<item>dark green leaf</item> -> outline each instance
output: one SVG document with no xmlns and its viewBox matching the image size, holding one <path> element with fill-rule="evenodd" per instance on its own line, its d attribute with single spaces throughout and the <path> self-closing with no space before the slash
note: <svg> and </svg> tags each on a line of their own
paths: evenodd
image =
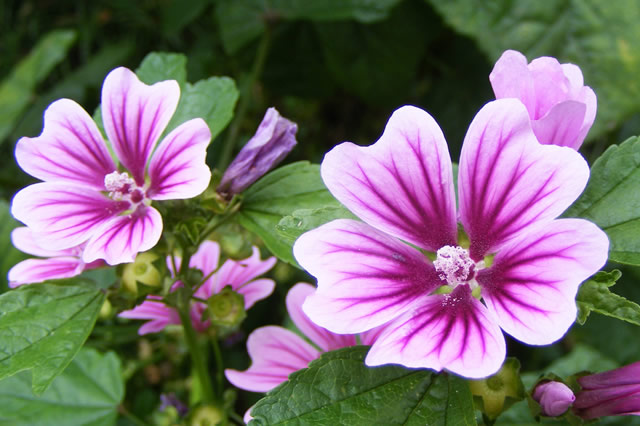
<svg viewBox="0 0 640 426">
<path fill-rule="evenodd" d="M 290 239 L 283 238 L 276 227 L 284 217 L 291 215 L 297 210 L 306 209 L 318 209 L 330 207 L 339 207 L 340 205 L 327 190 L 320 176 L 319 165 L 301 161 L 279 168 L 266 175 L 254 184 L 245 192 L 241 209 L 237 216 L 239 223 L 247 229 L 261 237 L 271 252 L 282 260 L 293 265 L 297 265 L 292 255 Z"/>
<path fill-rule="evenodd" d="M 595 223 L 607 233 L 610 241 L 609 258 L 618 262 L 636 265 L 640 265 L 640 138 L 632 137 L 618 146 L 614 145 L 610 147 L 596 160 L 591 168 L 591 175 L 588 185 L 581 197 L 570 207 L 564 216 L 573 217 L 582 217 Z"/>
<path fill-rule="evenodd" d="M 140 80 L 147 84 L 152 84 L 166 80 L 175 80 L 179 83 L 181 87 L 186 83 L 187 77 L 186 65 L 187 59 L 185 55 L 172 53 L 158 52 L 152 52 L 145 57 L 135 72 Z"/>
<path fill-rule="evenodd" d="M 13 229 L 20 225 L 20 224 L 11 217 L 8 203 L 4 201 L 0 201 L 0 292 L 4 292 L 8 288 L 7 275 L 10 268 L 20 261 L 25 259 L 27 256 L 15 248 L 11 241 L 11 233 Z"/>
<path fill-rule="evenodd" d="M 348 218 L 357 219 L 354 215 L 344 207 L 340 206 L 329 206 L 316 209 L 304 209 L 296 210 L 290 215 L 283 217 L 276 226 L 278 232 L 286 242 L 292 246 L 297 238 L 304 233 L 320 226 L 335 219 Z"/>
<path fill-rule="evenodd" d="M 233 53 L 263 33 L 266 27 L 266 21 L 278 19 L 307 19 L 317 21 L 323 21 L 353 19 L 364 23 L 377 21 L 386 18 L 391 8 L 397 4 L 400 0 L 381 0 L 377 1 L 365 0 L 325 0 L 321 2 L 305 0 L 247 0 L 243 1 L 229 0 L 219 0 L 216 7 L 216 16 L 225 50 L 229 53 Z"/>
<path fill-rule="evenodd" d="M 612 2 L 604 2 L 597 0 L 567 0 L 523 1 L 501 0 L 485 2 L 470 0 L 455 0 L 449 1 L 427 0 L 445 19 L 456 30 L 475 39 L 491 60 L 495 62 L 505 49 L 516 49 L 526 54 L 529 59 L 545 55 L 555 56 L 562 62 L 569 62 L 579 65 L 583 71 L 585 83 L 594 89 L 598 97 L 598 113 L 591 135 L 596 135 L 618 123 L 620 119 L 640 110 L 640 85 L 637 77 L 640 73 L 640 55 L 635 47 L 640 44 L 640 30 L 636 24 L 640 19 L 640 2 L 633 0 L 623 0 Z"/>
<path fill-rule="evenodd" d="M 614 285 L 621 275 L 620 271 L 615 270 L 611 272 L 599 272 L 581 285 L 576 299 L 579 310 L 577 321 L 580 324 L 584 324 L 587 318 L 592 311 L 628 322 L 640 326 L 640 306 L 624 297 L 611 292 L 608 288 Z"/>
<path fill-rule="evenodd" d="M 2 344 L 0 351 L 0 380 L 24 370 L 32 370 L 33 392 L 37 394 L 42 393 L 56 376 L 62 372 L 76 354 L 90 333 L 104 300 L 104 293 L 87 283 L 80 283 L 78 285 L 44 284 L 26 285 L 0 295 L 0 340 Z"/>
<path fill-rule="evenodd" d="M 0 141 L 4 140 L 16 124 L 16 121 L 31 101 L 36 85 L 49 75 L 53 68 L 65 58 L 68 51 L 75 41 L 76 37 L 75 31 L 69 30 L 59 30 L 50 33 L 41 38 L 30 54 L 15 67 L 12 72 L 0 85 Z"/>
<path fill-rule="evenodd" d="M 324 354 L 307 368 L 292 374 L 288 381 L 271 391 L 254 406 L 251 413 L 255 419 L 250 424 L 289 425 L 323 424 L 340 425 L 366 424 L 371 425 L 476 425 L 471 392 L 466 381 L 450 374 L 436 374 L 429 370 L 411 370 L 396 366 L 366 367 L 363 361 L 369 348 L 360 346 L 347 348 Z"/>
<path fill-rule="evenodd" d="M 3 402 L 0 406 L 0 425 L 14 426 L 29 425 L 48 425 L 83 426 L 114 425 L 117 417 L 117 408 L 124 396 L 124 386 L 120 362 L 116 355 L 112 352 L 103 355 L 92 349 L 84 348 L 77 355 L 62 374 L 56 378 L 48 389 L 40 396 L 34 396 L 30 388 L 30 377 L 26 371 L 0 381 L 0 398 Z"/>
<path fill-rule="evenodd" d="M 162 14 L 162 24 L 164 32 L 171 35 L 176 34 L 186 26 L 198 17 L 211 2 L 211 0 L 170 0 L 163 2 L 161 10 Z"/>
</svg>

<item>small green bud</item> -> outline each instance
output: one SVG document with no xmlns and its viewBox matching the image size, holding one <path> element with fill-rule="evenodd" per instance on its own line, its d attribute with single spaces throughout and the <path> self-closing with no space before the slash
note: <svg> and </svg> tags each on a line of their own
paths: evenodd
<svg viewBox="0 0 640 426">
<path fill-rule="evenodd" d="M 218 293 L 211 296 L 208 300 L 209 313 L 212 324 L 219 326 L 231 327 L 239 325 L 246 317 L 244 305 L 244 296 L 232 290 L 230 286 L 227 286 Z"/>
<path fill-rule="evenodd" d="M 126 289 L 133 294 L 137 294 L 137 283 L 141 283 L 151 287 L 155 287 L 161 285 L 161 274 L 153 264 L 154 261 L 158 259 L 157 255 L 150 252 L 145 252 L 137 255 L 134 262 L 126 264 L 124 267 L 122 275 L 122 281 Z"/>
<path fill-rule="evenodd" d="M 105 299 L 99 313 L 99 317 L 102 319 L 109 319 L 111 316 L 113 312 L 112 305 L 108 299 Z"/>
<path fill-rule="evenodd" d="M 469 380 L 469 384 L 474 400 L 475 405 L 479 409 L 491 420 L 495 419 L 514 403 L 525 398 L 524 388 L 519 373 L 520 365 L 517 359 L 513 358 L 507 358 L 501 368 L 496 374 L 481 380 Z"/>
<path fill-rule="evenodd" d="M 203 405 L 195 409 L 195 410 L 191 416 L 189 423 L 190 426 L 214 426 L 222 423 L 226 416 L 224 412 L 218 407 L 211 405 Z"/>
</svg>

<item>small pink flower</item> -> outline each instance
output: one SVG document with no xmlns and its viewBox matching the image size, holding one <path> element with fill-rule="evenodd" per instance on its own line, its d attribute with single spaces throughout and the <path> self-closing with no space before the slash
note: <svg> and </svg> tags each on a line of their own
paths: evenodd
<svg viewBox="0 0 640 426">
<path fill-rule="evenodd" d="M 13 288 L 21 285 L 41 282 L 55 279 L 68 278 L 79 275 L 84 271 L 105 266 L 104 262 L 99 260 L 86 264 L 82 259 L 83 246 L 59 250 L 49 250 L 39 245 L 32 231 L 26 227 L 18 227 L 12 231 L 11 237 L 13 245 L 20 250 L 31 255 L 41 257 L 41 259 L 28 259 L 20 262 L 11 268 L 8 274 L 9 287 Z"/>
<path fill-rule="evenodd" d="M 550 381 L 537 385 L 531 397 L 540 404 L 543 416 L 555 417 L 563 415 L 571 405 L 575 399 L 575 396 L 570 388 L 561 382 L 553 381 Z"/>
<path fill-rule="evenodd" d="M 574 412 L 585 420 L 589 420 L 606 416 L 631 415 L 640 415 L 640 361 L 617 369 L 579 378 L 578 382 L 582 388 L 578 393 L 574 404 Z"/>
<path fill-rule="evenodd" d="M 603 266 L 608 256 L 608 236 L 591 222 L 579 219 L 556 219 L 582 192 L 590 175 L 588 165 L 578 152 L 566 147 L 539 144 L 534 135 L 525 105 L 515 99 L 503 99 L 487 103 L 474 118 L 465 137 L 459 164 L 459 209 L 456 205 L 451 162 L 444 136 L 433 118 L 422 109 L 405 105 L 392 115 L 380 140 L 367 148 L 345 142 L 326 154 L 321 166 L 322 179 L 332 194 L 364 222 L 346 219 L 336 220 L 302 235 L 294 244 L 294 254 L 299 263 L 318 279 L 318 289 L 303 305 L 304 312 L 317 324 L 335 333 L 359 333 L 384 325 L 386 329 L 374 343 L 364 362 L 371 366 L 393 363 L 415 368 L 445 369 L 470 378 L 486 377 L 498 371 L 506 356 L 505 342 L 501 329 L 523 342 L 535 345 L 549 344 L 561 338 L 576 319 L 575 298 L 579 284 Z M 459 239 L 458 225 L 464 228 L 469 244 Z M 424 252 L 432 253 L 433 263 Z"/>
<path fill-rule="evenodd" d="M 322 353 L 358 344 L 355 335 L 342 335 L 333 333 L 311 322 L 302 310 L 302 305 L 305 299 L 316 290 L 312 285 L 305 283 L 298 283 L 289 290 L 286 299 L 286 306 L 292 320 L 296 326 L 315 346 L 310 344 L 297 334 L 280 326 L 266 326 L 257 329 L 250 334 L 247 341 L 247 349 L 252 362 L 248 370 L 242 372 L 230 369 L 225 370 L 226 377 L 235 387 L 254 392 L 267 392 L 286 381 L 291 373 L 308 366 L 310 362 L 318 358 Z M 361 343 L 365 345 L 371 345 L 381 330 L 373 330 L 361 336 Z M 245 423 L 249 421 L 251 417 L 248 410 L 245 415 Z"/>
<path fill-rule="evenodd" d="M 236 292 L 244 296 L 245 309 L 252 307 L 256 302 L 265 298 L 273 292 L 275 285 L 273 280 L 265 278 L 255 279 L 275 266 L 276 258 L 272 257 L 261 261 L 259 250 L 253 246 L 253 254 L 248 258 L 237 261 L 229 259 L 218 269 L 220 250 L 218 244 L 212 241 L 205 241 L 200 246 L 198 250 L 191 258 L 189 265 L 193 268 L 199 269 L 207 279 L 196 291 L 194 296 L 205 300 L 221 291 L 224 287 L 229 286 Z M 160 331 L 170 324 L 181 324 L 177 311 L 160 301 L 161 297 L 150 295 L 145 301 L 131 310 L 121 312 L 119 316 L 124 318 L 150 320 L 138 330 L 141 335 Z M 192 302 L 190 314 L 194 328 L 199 332 L 205 332 L 210 324 L 209 320 L 202 321 L 203 312 L 208 308 L 203 302 Z M 174 284 L 172 291 L 183 285 L 179 281 Z M 166 263 L 171 264 L 170 257 Z"/>
<path fill-rule="evenodd" d="M 151 249 L 158 241 L 162 232 L 162 218 L 150 202 L 195 197 L 207 188 L 211 174 L 205 163 L 206 148 L 210 140 L 210 132 L 203 119 L 193 119 L 175 128 L 155 147 L 176 109 L 181 93 L 177 81 L 165 81 L 149 86 L 140 82 L 135 74 L 126 68 L 116 68 L 106 77 L 102 91 L 102 112 L 105 131 L 120 165 L 115 163 L 98 128 L 89 115 L 74 101 L 65 98 L 52 103 L 45 112 L 43 133 L 35 138 L 23 137 L 18 142 L 15 154 L 18 163 L 23 170 L 44 182 L 30 185 L 16 194 L 12 206 L 12 214 L 40 236 L 47 246 L 54 250 L 62 250 L 86 244 L 82 256 L 83 261 L 88 263 L 101 258 L 111 265 L 133 261 L 137 253 Z"/>
<path fill-rule="evenodd" d="M 490 80 L 497 99 L 508 98 L 519 98 L 526 106 L 535 135 L 541 143 L 568 146 L 577 150 L 583 142 L 595 119 L 598 99 L 592 89 L 584 84 L 582 72 L 578 66 L 571 64 L 561 64 L 553 57 L 539 57 L 528 64 L 525 55 L 513 50 L 506 50 L 496 63 L 490 75 Z"/>
</svg>

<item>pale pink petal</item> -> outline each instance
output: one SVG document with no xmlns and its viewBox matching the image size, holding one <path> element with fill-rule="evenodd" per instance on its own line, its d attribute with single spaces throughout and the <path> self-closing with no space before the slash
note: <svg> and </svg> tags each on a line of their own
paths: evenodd
<svg viewBox="0 0 640 426">
<path fill-rule="evenodd" d="M 14 246 L 19 250 L 34 256 L 45 257 L 70 256 L 76 255 L 78 251 L 76 248 L 65 249 L 61 250 L 55 250 L 44 248 L 42 245 L 38 244 L 38 238 L 29 227 L 16 227 L 11 234 L 11 240 Z M 48 244 L 42 244 L 45 246 Z"/>
<path fill-rule="evenodd" d="M 44 116 L 44 128 L 40 136 L 33 138 L 24 137 L 19 140 L 16 146 L 15 154 L 17 162 L 24 171 L 37 178 L 46 181 L 60 181 L 83 185 L 99 190 L 104 190 L 104 177 L 115 170 L 115 165 L 107 149 L 104 141 L 95 123 L 82 107 L 70 99 L 61 99 L 51 104 L 47 109 Z"/>
<path fill-rule="evenodd" d="M 134 319 L 151 320 L 141 326 L 138 332 L 141 335 L 160 331 L 170 324 L 180 324 L 181 322 L 178 313 L 173 309 L 161 302 L 153 301 L 161 298 L 158 296 L 148 296 L 146 300 L 131 310 L 122 311 L 118 316 L 123 318 Z"/>
<path fill-rule="evenodd" d="M 134 261 L 137 253 L 149 250 L 155 246 L 159 240 L 162 233 L 162 217 L 155 208 L 142 206 L 129 215 L 117 216 L 106 222 L 99 228 L 95 230 L 92 237 L 88 242 L 83 255 L 84 262 L 88 262 L 98 259 L 104 259 L 108 264 L 113 265 Z"/>
<path fill-rule="evenodd" d="M 306 283 L 297 283 L 288 292 L 286 298 L 286 304 L 289 315 L 298 329 L 324 352 L 355 345 L 356 341 L 355 335 L 349 334 L 336 334 L 329 331 L 324 328 L 320 327 L 310 320 L 308 316 L 302 311 L 302 305 L 307 297 L 315 292 L 315 287 Z"/>
<path fill-rule="evenodd" d="M 56 257 L 48 259 L 28 259 L 20 262 L 11 268 L 8 274 L 9 287 L 12 288 L 25 284 L 36 283 L 54 279 L 69 278 L 80 274 L 83 270 L 84 263 L 77 257 L 63 256 L 65 257 Z"/>
<path fill-rule="evenodd" d="M 470 254 L 475 261 L 481 260 L 484 255 L 495 251 L 504 243 L 537 222 L 548 222 L 562 213 L 582 192 L 588 180 L 589 168 L 582 156 L 570 148 L 539 144 L 534 136 L 527 113 L 522 103 L 514 99 L 501 99 L 489 103 L 483 107 L 473 120 L 466 136 L 462 150 L 459 171 L 460 219 L 471 241 Z"/>
<path fill-rule="evenodd" d="M 368 367 L 386 364 L 398 364 L 413 368 L 428 368 L 438 371 L 445 369 L 467 378 L 482 378 L 495 373 L 501 366 L 505 358 L 506 348 L 504 338 L 495 320 L 482 304 L 472 296 L 468 286 L 464 285 L 456 288 L 451 294 L 428 296 L 412 306 L 402 317 L 390 324 L 372 346 L 365 360 Z"/>
<path fill-rule="evenodd" d="M 348 142 L 339 145 L 325 155 L 321 168 L 322 178 L 333 195 L 350 210 L 371 226 L 433 252 L 443 245 L 455 245 L 457 235 L 454 191 L 451 161 L 443 134 L 436 122 L 427 112 L 413 106 L 406 106 L 394 111 L 381 138 L 372 146 L 360 147 Z"/>
<path fill-rule="evenodd" d="M 213 276 L 211 287 L 213 293 L 217 293 L 228 285 L 234 290 L 238 290 L 247 283 L 268 271 L 274 266 L 277 260 L 274 256 L 263 260 L 260 257 L 260 251 L 255 245 L 252 249 L 252 255 L 248 258 L 236 261 L 231 259 L 227 260 Z"/>
<path fill-rule="evenodd" d="M 13 200 L 11 210 L 14 217 L 24 223 L 37 234 L 38 242 L 45 245 L 50 249 L 56 250 L 65 249 L 77 246 L 89 239 L 95 232 L 96 228 L 128 208 L 129 203 L 114 201 L 108 198 L 92 189 L 67 184 L 46 182 L 31 185 L 18 192 Z"/>
<path fill-rule="evenodd" d="M 586 111 L 582 127 L 580 133 L 573 144 L 570 146 L 577 150 L 580 147 L 593 124 L 596 116 L 597 108 L 597 97 L 593 90 L 590 87 L 586 86 L 582 88 L 577 100 L 584 102 L 586 106 Z"/>
<path fill-rule="evenodd" d="M 244 296 L 245 310 L 251 308 L 256 302 L 265 298 L 272 294 L 275 287 L 275 280 L 263 278 L 261 279 L 254 280 L 244 285 L 236 290 L 236 292 Z"/>
<path fill-rule="evenodd" d="M 213 272 L 217 270 L 220 256 L 220 248 L 217 242 L 206 240 L 201 244 L 196 252 L 192 256 L 189 263 L 190 267 L 198 269 L 202 272 L 204 277 L 208 276 Z M 205 299 L 208 299 L 213 293 L 213 279 L 211 275 L 205 282 L 205 283 L 196 290 L 195 296 Z M 167 265 L 172 275 L 174 275 L 173 264 L 170 257 L 167 257 Z M 179 268 L 181 265 L 181 257 L 175 257 L 176 266 Z"/>
<path fill-rule="evenodd" d="M 210 168 L 205 164 L 207 146 L 211 138 L 211 134 L 207 125 L 203 120 L 198 118 L 189 121 L 179 126 L 166 136 L 153 154 L 149 165 L 150 187 L 147 193 L 150 198 L 156 200 L 193 198 L 203 192 L 208 186 L 211 175 Z"/>
<path fill-rule="evenodd" d="M 290 374 L 300 369 L 307 367 L 308 363 L 319 357 L 320 352 L 294 333 L 281 327 L 273 326 L 266 326 L 253 331 L 247 341 L 247 349 L 252 362 L 248 370 L 243 372 L 229 369 L 224 370 L 226 377 L 233 385 L 241 389 L 256 392 L 267 392 L 286 380 Z"/>
<path fill-rule="evenodd" d="M 105 131 L 119 160 L 130 172 L 138 185 L 143 185 L 145 180 L 145 169 L 148 159 L 156 144 L 175 111 L 180 97 L 180 89 L 178 83 L 173 80 L 163 81 L 150 86 L 142 83 L 134 73 L 127 68 L 119 67 L 110 72 L 105 79 L 102 91 L 102 112 Z"/>
<path fill-rule="evenodd" d="M 529 232 L 514 239 L 499 251 L 490 269 L 480 270 L 477 279 L 482 288 L 482 296 L 489 310 L 493 312 L 502 329 L 514 337 L 528 344 L 545 345 L 560 339 L 576 319 L 575 297 L 580 283 L 599 270 L 606 263 L 609 243 L 606 234 L 589 221 L 578 219 L 559 219 L 546 224 L 540 224 L 531 228 Z"/>
<path fill-rule="evenodd" d="M 433 266 L 423 254 L 406 244 L 363 223 L 353 220 L 344 219 L 333 221 L 302 235 L 294 244 L 294 255 L 301 266 L 318 279 L 318 290 L 306 298 L 303 309 L 313 322 L 335 333 L 359 333 L 389 322 L 404 312 L 409 305 L 422 296 L 430 293 L 443 283 L 437 275 Z"/>
<path fill-rule="evenodd" d="M 582 142 L 579 138 L 581 134 L 586 110 L 586 104 L 574 101 L 566 101 L 553 106 L 546 115 L 540 119 L 532 122 L 532 127 L 536 137 L 541 144 L 551 144 L 561 146 L 567 146 L 577 150 Z"/>
<path fill-rule="evenodd" d="M 537 103 L 534 82 L 529 69 L 527 59 L 522 53 L 512 50 L 506 50 L 496 63 L 489 77 L 496 99 L 509 98 L 515 98 L 521 100 L 528 110 L 530 117 L 534 117 Z"/>
<path fill-rule="evenodd" d="M 570 88 L 570 83 L 568 79 L 565 75 L 562 67 L 556 58 L 550 57 L 542 57 L 532 60 L 528 67 L 534 82 L 536 97 L 536 107 L 534 115 L 530 115 L 531 120 L 537 120 L 545 116 L 550 109 L 559 103 L 568 99 Z"/>
<path fill-rule="evenodd" d="M 253 418 L 250 413 L 253 408 L 256 405 L 252 406 L 245 412 L 245 413 L 243 417 L 243 422 L 244 420 L 245 424 L 249 424 L 249 423 Z M 231 371 L 233 370 L 228 370 Z"/>
<path fill-rule="evenodd" d="M 386 324 L 381 326 L 377 327 L 360 334 L 360 341 L 362 345 L 373 345 L 377 339 L 381 336 L 387 326 Z"/>
</svg>

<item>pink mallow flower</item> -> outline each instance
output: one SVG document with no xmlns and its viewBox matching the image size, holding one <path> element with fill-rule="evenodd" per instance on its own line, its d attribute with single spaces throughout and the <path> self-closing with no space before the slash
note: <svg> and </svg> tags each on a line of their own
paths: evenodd
<svg viewBox="0 0 640 426">
<path fill-rule="evenodd" d="M 276 263 L 275 256 L 261 261 L 259 250 L 253 246 L 253 254 L 248 258 L 237 261 L 229 259 L 218 269 L 220 250 L 218 243 L 211 241 L 204 241 L 189 262 L 190 267 L 200 270 L 207 279 L 195 292 L 193 296 L 206 300 L 213 295 L 218 293 L 227 286 L 244 297 L 244 307 L 246 311 L 258 301 L 264 299 L 272 293 L 275 287 L 275 281 L 265 278 L 255 279 L 271 269 Z M 146 300 L 133 309 L 121 312 L 119 316 L 124 318 L 150 320 L 139 328 L 139 335 L 158 332 L 170 324 L 180 324 L 181 322 L 177 311 L 163 303 L 160 296 L 148 295 Z M 211 323 L 208 319 L 203 320 L 203 314 L 207 307 L 205 303 L 193 301 L 191 305 L 190 313 L 193 326 L 199 332 L 205 332 Z M 172 286 L 172 291 L 183 285 L 179 280 Z M 172 259 L 168 258 L 167 263 L 171 269 Z"/>
<path fill-rule="evenodd" d="M 589 420 L 605 416 L 632 415 L 640 415 L 640 361 L 629 365 L 613 370 L 581 377 L 577 379 L 582 389 L 577 394 L 573 408 L 574 412 L 585 420 Z"/>
<path fill-rule="evenodd" d="M 556 381 L 547 381 L 536 386 L 536 387 L 532 395 L 533 399 L 540 404 L 541 412 L 543 416 L 555 417 L 563 415 L 575 400 L 575 396 L 570 388 L 563 383 Z"/>
<path fill-rule="evenodd" d="M 12 267 L 8 274 L 9 287 L 13 288 L 21 285 L 42 282 L 48 280 L 67 278 L 79 275 L 84 271 L 105 266 L 103 260 L 97 260 L 87 264 L 82 259 L 83 246 L 59 250 L 53 250 L 42 247 L 38 242 L 32 231 L 26 227 L 18 227 L 12 231 L 11 237 L 13 245 L 20 250 L 31 255 L 41 257 L 41 259 L 28 259 L 20 262 Z"/>
<path fill-rule="evenodd" d="M 518 51 L 506 50 L 497 61 L 490 75 L 490 80 L 497 99 L 508 98 L 519 98 L 526 106 L 535 135 L 541 143 L 567 146 L 577 150 L 583 142 L 595 119 L 597 106 L 597 99 L 593 90 L 584 84 L 582 72 L 579 67 L 573 64 L 560 64 L 557 59 L 550 57 L 539 57 L 528 64 L 525 56 Z"/>
<path fill-rule="evenodd" d="M 207 189 L 211 174 L 205 163 L 206 148 L 210 140 L 210 130 L 200 117 L 184 123 L 173 130 L 155 147 L 176 109 L 181 94 L 177 81 L 165 81 L 149 86 L 140 82 L 133 72 L 125 68 L 116 68 L 106 77 L 102 91 L 102 112 L 104 128 L 119 164 L 115 163 L 97 126 L 85 110 L 72 100 L 64 99 L 52 103 L 45 112 L 43 132 L 36 138 L 23 137 L 18 141 L 15 154 L 18 163 L 24 171 L 45 182 L 30 185 L 16 194 L 12 206 L 13 215 L 42 237 L 42 241 L 53 250 L 62 250 L 86 244 L 81 257 L 86 264 L 102 258 L 111 265 L 133 261 L 137 253 L 150 249 L 159 241 L 163 226 L 159 212 L 150 205 L 152 201 L 192 198 Z"/>
<path fill-rule="evenodd" d="M 289 290 L 286 299 L 286 304 L 288 312 L 295 325 L 314 345 L 310 344 L 296 333 L 279 326 L 266 326 L 257 329 L 250 334 L 247 341 L 247 349 L 252 363 L 248 370 L 242 371 L 226 369 L 225 374 L 228 380 L 238 388 L 254 392 L 267 392 L 286 381 L 291 373 L 307 367 L 310 362 L 320 357 L 321 353 L 358 344 L 357 337 L 353 335 L 342 335 L 333 333 L 311 322 L 302 309 L 302 305 L 305 299 L 316 290 L 312 285 L 305 283 L 298 283 Z M 361 344 L 368 345 L 372 344 L 380 330 L 375 329 L 360 336 Z M 251 418 L 248 410 L 244 417 L 246 424 Z"/>
<path fill-rule="evenodd" d="M 385 330 L 375 342 L 364 361 L 370 366 L 393 363 L 415 368 L 445 369 L 469 378 L 482 378 L 497 372 L 504 360 L 506 349 L 501 329 L 523 342 L 534 345 L 550 344 L 563 336 L 576 318 L 575 295 L 581 282 L 605 265 L 609 242 L 603 230 L 583 219 L 555 219 L 580 195 L 589 177 L 589 167 L 580 154 L 569 148 L 537 143 L 525 107 L 516 98 L 491 101 L 480 110 L 469 127 L 462 149 L 458 176 L 459 210 L 456 205 L 451 161 L 442 131 L 427 112 L 408 105 L 393 113 L 381 138 L 373 145 L 364 148 L 345 141 L 326 154 L 321 166 L 322 179 L 332 194 L 365 223 L 347 219 L 334 220 L 302 235 L 294 244 L 294 254 L 299 263 L 318 279 L 318 291 L 307 299 L 303 308 L 313 322 L 336 333 L 359 333 L 386 324 Z M 458 234 L 458 226 L 465 228 L 463 238 Z"/>
</svg>

